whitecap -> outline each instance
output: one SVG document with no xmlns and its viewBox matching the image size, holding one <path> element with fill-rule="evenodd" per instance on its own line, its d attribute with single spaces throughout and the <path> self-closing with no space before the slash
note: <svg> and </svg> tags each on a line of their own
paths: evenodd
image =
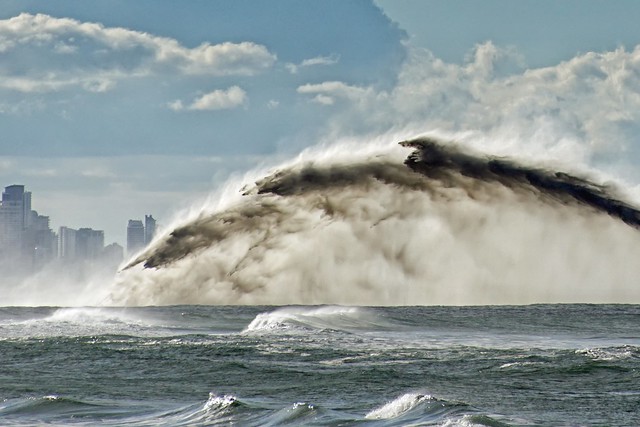
<svg viewBox="0 0 640 427">
<path fill-rule="evenodd" d="M 236 405 L 238 401 L 237 397 L 233 395 L 227 394 L 221 396 L 213 393 L 209 393 L 209 399 L 205 402 L 204 407 L 205 411 L 222 411 L 232 406 Z"/>
<path fill-rule="evenodd" d="M 631 346 L 621 346 L 623 347 L 605 348 L 589 348 L 577 350 L 574 353 L 585 356 L 595 361 L 609 361 L 622 360 L 634 357 L 634 353 L 638 355 L 638 349 Z"/>
<path fill-rule="evenodd" d="M 316 307 L 283 307 L 271 312 L 263 313 L 258 314 L 242 333 L 295 330 L 318 329 L 344 329 L 352 327 L 356 327 L 363 322 L 366 315 L 364 310 L 356 307 L 336 306 L 320 306 Z"/>
<path fill-rule="evenodd" d="M 396 418 L 411 410 L 421 403 L 427 401 L 434 399 L 432 396 L 418 393 L 407 393 L 393 400 L 378 408 L 371 411 L 365 415 L 365 419 L 389 419 Z"/>
</svg>

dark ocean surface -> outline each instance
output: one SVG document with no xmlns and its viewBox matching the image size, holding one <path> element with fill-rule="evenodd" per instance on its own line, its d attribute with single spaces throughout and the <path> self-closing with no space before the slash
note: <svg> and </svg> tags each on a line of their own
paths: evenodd
<svg viewBox="0 0 640 427">
<path fill-rule="evenodd" d="M 401 426 L 415 425 L 466 426 L 540 425 L 545 426 L 640 426 L 640 305 L 534 305 L 530 306 L 440 307 L 351 307 L 329 306 L 246 307 L 186 306 L 135 308 L 0 308 L 0 425 L 86 425 L 183 426 L 191 425 L 290 426 L 324 425 Z"/>
</svg>

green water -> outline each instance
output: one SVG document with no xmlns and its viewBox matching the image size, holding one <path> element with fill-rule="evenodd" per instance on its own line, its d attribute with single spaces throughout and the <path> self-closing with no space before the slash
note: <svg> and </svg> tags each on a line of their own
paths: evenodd
<svg viewBox="0 0 640 427">
<path fill-rule="evenodd" d="M 222 307 L 190 306 L 135 308 L 0 308 L 0 425 L 297 425 L 361 425 L 384 426 L 425 425 L 549 425 L 597 425 L 640 426 L 640 305 L 543 305 L 518 307 Z"/>
</svg>

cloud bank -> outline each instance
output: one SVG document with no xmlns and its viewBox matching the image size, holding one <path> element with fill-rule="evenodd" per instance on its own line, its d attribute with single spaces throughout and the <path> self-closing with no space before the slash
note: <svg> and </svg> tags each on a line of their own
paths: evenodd
<svg viewBox="0 0 640 427">
<path fill-rule="evenodd" d="M 379 90 L 372 86 L 360 86 L 334 81 L 300 85 L 296 91 L 311 101 L 332 108 L 329 139 L 351 134 L 371 134 L 392 129 L 408 129 L 415 132 L 436 131 L 462 139 L 472 140 L 497 154 L 533 156 L 589 165 L 607 159 L 625 160 L 630 155 L 639 162 L 638 139 L 640 132 L 640 45 L 630 52 L 622 48 L 610 52 L 582 54 L 551 68 L 526 69 L 520 56 L 512 50 L 500 48 L 489 42 L 477 46 L 462 64 L 445 63 L 425 49 L 409 48 L 409 56 L 398 77 L 397 83 L 391 90 Z"/>
<path fill-rule="evenodd" d="M 66 88 L 79 87 L 92 92 L 103 92 L 111 89 L 119 79 L 145 76 L 161 73 L 212 76 L 251 76 L 269 68 L 276 62 L 276 56 L 263 46 L 252 42 L 210 44 L 204 43 L 194 48 L 188 48 L 173 39 L 118 27 L 106 27 L 100 23 L 81 22 L 68 18 L 56 18 L 48 15 L 23 13 L 13 18 L 0 21 L 0 53 L 3 65 L 0 69 L 0 88 L 24 92 L 43 92 L 58 91 Z"/>
</svg>

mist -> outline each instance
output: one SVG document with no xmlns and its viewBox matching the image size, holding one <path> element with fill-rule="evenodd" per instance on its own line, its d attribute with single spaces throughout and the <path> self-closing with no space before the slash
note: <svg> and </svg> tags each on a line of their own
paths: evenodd
<svg viewBox="0 0 640 427">
<path fill-rule="evenodd" d="M 88 306 L 97 306 L 102 304 L 108 296 L 108 291 L 114 280 L 118 267 L 114 262 L 97 260 L 76 262 L 71 264 L 56 260 L 41 267 L 38 271 L 28 274 L 5 275 L 0 284 L 0 290 L 2 297 L 0 301 L 2 306 L 63 306 L 67 307 Z"/>
<path fill-rule="evenodd" d="M 246 187 L 242 181 L 234 183 L 238 196 L 225 203 L 215 199 L 198 214 L 173 227 L 119 273 L 104 302 L 116 305 L 222 304 L 458 305 L 554 303 L 631 303 L 640 301 L 640 292 L 635 285 L 640 269 L 633 260 L 640 255 L 639 211 L 612 187 L 599 185 L 588 178 L 518 161 L 479 154 L 454 143 L 425 138 L 374 148 L 330 147 L 315 158 L 302 157 Z"/>
</svg>

